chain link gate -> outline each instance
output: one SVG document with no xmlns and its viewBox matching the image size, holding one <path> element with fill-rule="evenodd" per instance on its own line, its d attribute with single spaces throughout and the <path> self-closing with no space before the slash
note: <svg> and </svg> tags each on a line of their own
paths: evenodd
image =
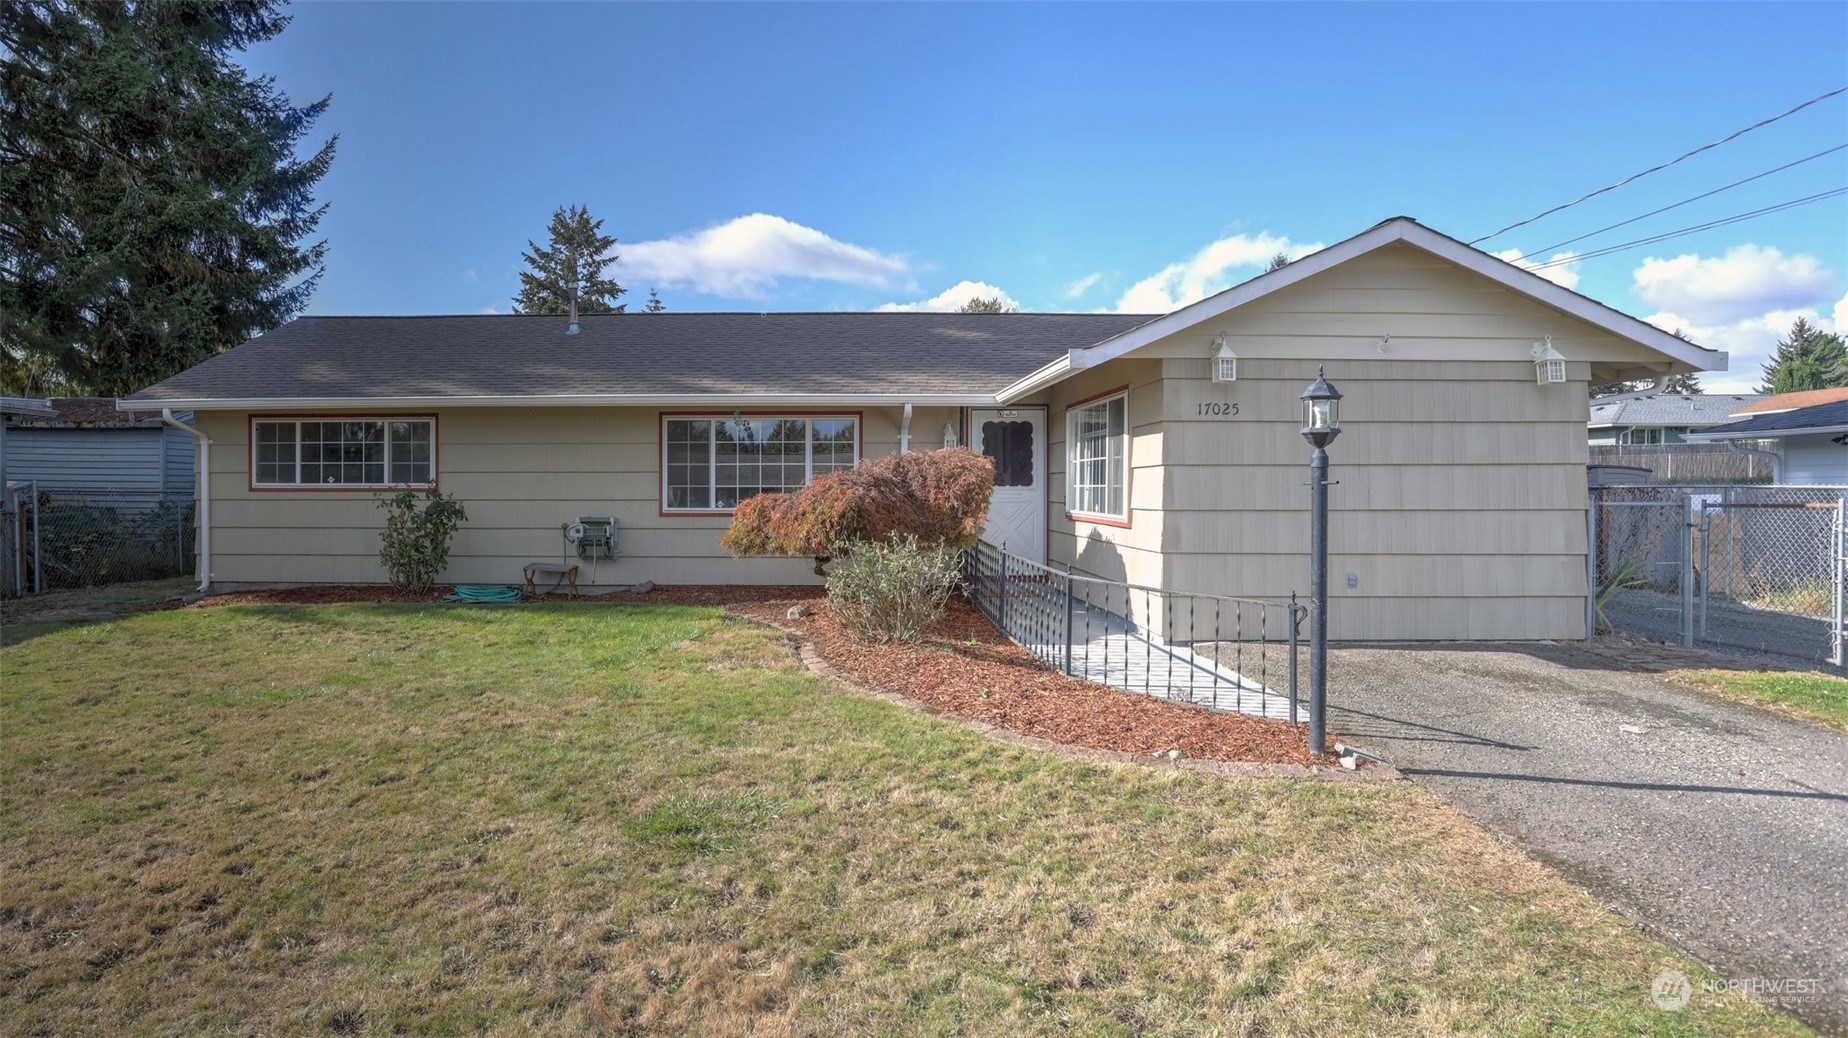
<svg viewBox="0 0 1848 1038">
<path fill-rule="evenodd" d="M 1742 649 L 1843 666 L 1844 656 L 1844 599 L 1848 599 L 1844 520 L 1848 507 L 1848 488 L 1819 486 L 1682 486 L 1653 484 L 1593 488 L 1590 509 L 1592 618 L 1607 627 L 1666 641 Z"/>
</svg>

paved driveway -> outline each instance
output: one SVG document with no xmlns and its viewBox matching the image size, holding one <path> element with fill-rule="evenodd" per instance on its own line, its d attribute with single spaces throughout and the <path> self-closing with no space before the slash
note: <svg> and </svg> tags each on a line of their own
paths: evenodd
<svg viewBox="0 0 1848 1038">
<path fill-rule="evenodd" d="M 1848 736 L 1686 691 L 1655 676 L 1618 669 L 1607 659 L 1573 646 L 1501 646 L 1477 648 L 1341 648 L 1330 651 L 1331 728 L 1374 752 L 1487 826 L 1504 831 L 1626 915 L 1731 979 L 1820 978 L 1821 1000 L 1788 1009 L 1822 1030 L 1848 1033 Z"/>
</svg>

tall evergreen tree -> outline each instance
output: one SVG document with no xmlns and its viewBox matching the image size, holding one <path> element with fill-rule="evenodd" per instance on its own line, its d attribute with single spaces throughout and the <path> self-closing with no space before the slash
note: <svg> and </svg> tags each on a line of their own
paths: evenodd
<svg viewBox="0 0 1848 1038">
<path fill-rule="evenodd" d="M 1666 392 L 1694 395 L 1700 395 L 1704 393 L 1704 388 L 1700 385 L 1697 373 L 1684 373 L 1670 376 L 1665 386 Z"/>
<path fill-rule="evenodd" d="M 515 312 L 531 314 L 562 314 L 569 313 L 575 287 L 579 313 L 625 312 L 626 304 L 616 304 L 616 299 L 627 291 L 614 280 L 603 276 L 603 271 L 619 257 L 613 250 L 618 239 L 601 233 L 604 220 L 592 218 L 585 206 L 560 206 L 553 214 L 548 228 L 549 242 L 544 248 L 530 240 L 523 256 L 530 269 L 519 274 L 523 286 L 513 301 Z"/>
<path fill-rule="evenodd" d="M 304 307 L 324 269 L 325 241 L 306 244 L 326 210 L 311 195 L 334 157 L 335 138 L 300 159 L 295 152 L 330 98 L 297 108 L 269 77 L 253 77 L 231 60 L 234 54 L 280 34 L 290 21 L 273 0 L 182 3 L 153 0 L 0 2 L 0 388 L 14 393 L 52 373 L 67 391 L 119 396 L 158 381 L 290 319 Z"/>
<path fill-rule="evenodd" d="M 1764 378 L 1759 392 L 1784 393 L 1848 386 L 1848 346 L 1841 335 L 1822 331 L 1799 316 L 1786 337 L 1779 341 L 1770 360 L 1762 368 Z"/>
<path fill-rule="evenodd" d="M 651 288 L 649 292 L 649 296 L 644 308 L 645 312 L 650 313 L 658 313 L 666 311 L 665 305 L 659 297 L 655 289 Z"/>
</svg>

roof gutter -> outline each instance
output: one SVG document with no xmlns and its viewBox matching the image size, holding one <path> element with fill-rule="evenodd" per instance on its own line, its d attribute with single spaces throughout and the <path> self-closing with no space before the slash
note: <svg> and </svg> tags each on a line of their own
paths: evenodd
<svg viewBox="0 0 1848 1038">
<path fill-rule="evenodd" d="M 1732 452 L 1751 456 L 1764 457 L 1770 459 L 1772 468 L 1772 484 L 1781 484 L 1783 480 L 1783 459 L 1781 454 L 1777 452 L 1745 447 L 1738 440 L 1726 440 L 1727 445 Z"/>
<path fill-rule="evenodd" d="M 740 405 L 800 407 L 902 406 L 908 402 L 917 406 L 984 406 L 996 403 L 994 394 L 766 394 L 710 392 L 700 393 L 616 395 L 610 394 L 502 395 L 451 396 L 445 395 L 358 397 L 354 396 L 137 399 L 118 399 L 117 408 L 124 411 L 213 410 L 356 409 L 372 411 L 401 408 L 532 407 L 637 407 L 734 408 Z"/>
<path fill-rule="evenodd" d="M 174 417 L 171 406 L 163 406 L 161 410 L 161 417 L 164 424 L 193 436 L 197 442 L 199 507 L 196 524 L 199 532 L 197 567 L 200 581 L 197 591 L 204 592 L 208 590 L 212 581 L 211 564 L 210 480 L 211 474 L 209 450 L 211 443 L 208 437 L 196 428 L 181 421 Z"/>
<path fill-rule="evenodd" d="M 1015 402 L 1026 396 L 1055 384 L 1070 375 L 1075 369 L 1074 357 L 1079 351 L 1073 350 L 1005 388 L 985 403 L 1004 405 Z"/>
</svg>

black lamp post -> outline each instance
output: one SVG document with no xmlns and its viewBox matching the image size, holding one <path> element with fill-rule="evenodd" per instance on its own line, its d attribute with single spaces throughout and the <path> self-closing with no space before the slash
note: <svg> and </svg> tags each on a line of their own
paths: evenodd
<svg viewBox="0 0 1848 1038">
<path fill-rule="evenodd" d="M 1327 480 L 1329 462 L 1326 448 L 1340 433 L 1338 410 L 1341 393 L 1323 377 L 1322 369 L 1318 365 L 1318 378 L 1302 393 L 1303 411 L 1302 435 L 1315 449 L 1311 460 L 1310 677 L 1310 749 L 1317 757 L 1325 754 L 1326 720 L 1327 552 Z"/>
</svg>

